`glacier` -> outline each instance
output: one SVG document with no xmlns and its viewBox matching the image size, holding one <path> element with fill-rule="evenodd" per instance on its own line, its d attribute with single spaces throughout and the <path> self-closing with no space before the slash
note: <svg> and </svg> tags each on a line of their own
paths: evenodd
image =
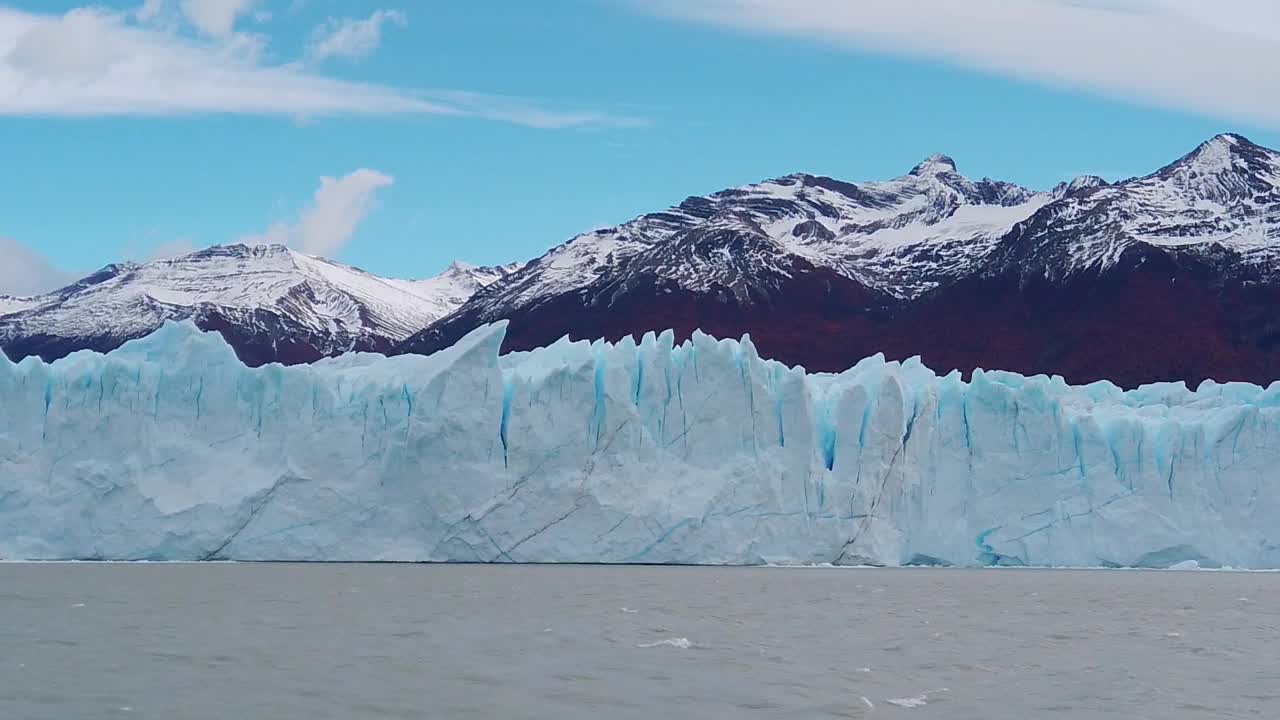
<svg viewBox="0 0 1280 720">
<path fill-rule="evenodd" d="M 1203 567 L 1278 568 L 1280 558 L 1280 385 L 1164 383 L 1124 391 L 1106 382 L 1071 387 L 1060 378 L 996 372 L 938 375 L 915 359 L 897 363 L 875 356 L 840 374 L 810 374 L 760 357 L 749 338 L 721 341 L 700 333 L 678 345 L 670 332 L 617 343 L 561 341 L 536 351 L 499 355 L 506 324 L 487 325 L 432 356 L 350 355 L 303 366 L 247 368 L 218 334 L 173 322 L 106 355 L 83 351 L 54 362 L 0 360 L 0 559 L 395 561 L 1165 567 L 1194 561 Z"/>
</svg>

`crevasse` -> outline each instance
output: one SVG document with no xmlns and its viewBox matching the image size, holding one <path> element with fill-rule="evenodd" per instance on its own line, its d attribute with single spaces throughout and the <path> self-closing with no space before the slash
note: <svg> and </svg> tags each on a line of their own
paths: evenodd
<svg viewBox="0 0 1280 720">
<path fill-rule="evenodd" d="M 956 372 L 941 378 L 916 360 L 899 363 L 872 356 L 840 375 L 813 375 L 760 358 L 750 340 L 719 340 L 700 334 L 677 346 L 670 332 L 615 344 L 561 341 L 541 350 L 499 356 L 505 325 L 481 327 L 453 347 L 429 357 L 352 355 L 307 366 L 245 368 L 218 335 L 172 323 L 107 355 L 81 352 L 54 363 L 0 361 L 0 557 L 11 559 L 174 559 L 723 563 L 779 563 L 1126 566 L 1163 567 L 1187 561 L 1244 568 L 1280 568 L 1280 386 L 1156 384 L 1125 393 L 1107 382 L 1075 388 L 1056 378 L 976 371 L 967 383 Z"/>
</svg>

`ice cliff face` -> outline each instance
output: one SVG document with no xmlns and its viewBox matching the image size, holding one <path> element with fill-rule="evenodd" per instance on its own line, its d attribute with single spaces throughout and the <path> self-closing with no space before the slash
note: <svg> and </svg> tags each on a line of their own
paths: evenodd
<svg viewBox="0 0 1280 720">
<path fill-rule="evenodd" d="M 611 345 L 563 342 L 541 350 L 498 357 L 504 325 L 486 326 L 432 357 L 353 355 L 308 366 L 245 368 L 218 335 L 173 323 L 108 355 L 80 352 L 48 366 L 33 357 L 16 364 L 0 359 L 0 557 L 26 558 L 904 564 L 908 563 L 1165 566 L 1184 561 L 1257 568 L 1280 567 L 1280 385 L 1156 385 L 1125 393 L 1105 383 L 1075 388 L 1051 378 L 977 372 L 969 384 L 954 374 L 941 378 L 917 362 L 889 363 L 873 357 L 840 375 L 810 375 L 758 357 L 750 341 L 717 341 L 703 334 L 674 348 L 669 334 Z"/>
</svg>

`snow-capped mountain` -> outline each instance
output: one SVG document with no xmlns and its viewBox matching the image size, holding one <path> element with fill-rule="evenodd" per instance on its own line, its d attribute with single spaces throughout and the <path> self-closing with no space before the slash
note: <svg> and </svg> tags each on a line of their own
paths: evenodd
<svg viewBox="0 0 1280 720">
<path fill-rule="evenodd" d="M 1280 272 L 1280 153 L 1259 146 L 1238 135 L 1224 134 L 1209 140 L 1184 157 L 1150 175 L 1107 186 L 1100 183 L 1077 191 L 1050 205 L 1005 239 L 1001 260 L 992 270 L 1017 265 L 1025 272 L 1060 277 L 1089 270 L 1105 270 L 1119 263 L 1125 252 L 1141 251 L 1144 247 L 1168 249 L 1187 256 L 1229 252 L 1245 267 L 1270 276 Z"/>
<path fill-rule="evenodd" d="M 721 288 L 748 293 L 757 282 L 784 277 L 797 262 L 831 269 L 896 298 L 915 298 L 948 279 L 970 273 L 1014 223 L 1026 219 L 1055 196 L 992 180 L 973 181 L 959 174 L 952 159 L 936 154 L 915 167 L 908 175 L 889 181 L 855 185 L 825 177 L 797 174 L 690 199 L 667 211 L 645 215 L 622 225 L 577 236 L 530 264 L 529 269 L 477 300 L 476 306 L 497 310 L 537 303 L 540 299 L 597 285 L 624 286 L 629 282 L 655 276 L 692 292 Z"/>
<path fill-rule="evenodd" d="M 109 350 L 129 339 L 147 335 L 167 320 L 192 318 L 203 328 L 220 330 L 247 363 L 302 362 L 353 350 L 382 351 L 458 308 L 476 290 L 506 275 L 519 266 L 487 268 L 456 264 L 437 277 L 419 281 L 381 278 L 349 266 L 296 252 L 282 245 L 260 246 L 231 245 L 213 247 L 176 258 L 111 265 L 59 291 L 33 298 L 0 297 L 0 348 L 13 359 L 37 354 L 49 360 L 79 349 Z"/>
<path fill-rule="evenodd" d="M 509 275 L 523 267 L 523 263 L 515 262 L 498 266 L 480 266 L 455 260 L 442 274 L 422 280 L 407 280 L 385 279 L 387 283 L 406 290 L 423 301 L 422 309 L 434 320 L 444 317 L 455 311 L 479 290 Z"/>
<path fill-rule="evenodd" d="M 24 297 L 17 297 L 9 295 L 0 294 L 0 315 L 16 312 L 33 307 L 39 303 L 38 298 Z"/>
<path fill-rule="evenodd" d="M 837 304 L 886 307 L 915 300 L 942 285 L 980 271 L 1009 229 L 1056 200 L 1093 185 L 1089 182 L 1066 184 L 1047 193 L 988 179 L 974 181 L 960 174 L 952 158 L 934 154 L 897 179 L 857 184 L 801 173 L 688 199 L 667 211 L 645 215 L 619 226 L 579 235 L 534 261 L 523 270 L 477 294 L 459 312 L 409 340 L 404 348 L 419 353 L 446 346 L 479 324 L 503 318 L 513 318 L 511 347 L 528 348 L 546 343 L 565 333 L 586 338 L 594 327 L 604 336 L 630 333 L 631 320 L 618 324 L 632 298 L 637 298 L 635 322 L 692 329 L 705 322 L 734 335 L 751 329 L 753 322 L 733 320 L 721 327 L 698 298 L 709 296 L 740 311 L 749 308 L 756 317 L 768 307 L 799 306 L 787 293 L 806 292 L 803 279 L 818 273 L 817 285 L 840 285 L 846 295 Z M 559 319 L 544 331 L 528 333 L 524 327 L 544 316 Z M 679 308 L 663 308 L 676 299 L 690 299 Z M 647 293 L 659 296 L 653 304 L 641 300 Z M 656 317 L 644 318 L 645 305 L 653 308 Z M 566 297 L 579 308 L 560 307 Z M 682 317 L 690 311 L 698 317 L 697 323 Z"/>
<path fill-rule="evenodd" d="M 1073 383 L 1108 378 L 1126 387 L 1157 380 L 1248 380 L 1267 384 L 1280 372 L 1280 154 L 1231 134 L 1215 137 L 1153 174 L 1112 183 L 1085 175 L 1042 192 L 995 180 L 968 178 L 944 155 L 930 156 L 898 179 L 857 183 L 797 173 L 696 198 L 614 227 L 581 234 L 529 263 L 487 268 L 457 264 L 430 280 L 392 280 L 281 247 L 217 247 L 172 260 L 110 266 L 58 292 L 35 298 L 0 297 L 0 347 L 13 358 L 36 354 L 52 359 L 82 348 L 105 350 L 155 329 L 165 319 L 191 317 L 203 328 L 219 330 L 248 363 L 308 361 L 352 350 L 428 353 L 446 347 L 482 323 L 510 319 L 505 349 L 530 349 L 568 337 L 613 339 L 671 328 L 681 340 L 697 329 L 725 338 L 749 333 L 762 354 L 819 371 L 841 370 L 878 351 L 896 360 L 918 355 L 939 370 L 981 367 L 1063 375 Z"/>
<path fill-rule="evenodd" d="M 1270 321 L 1280 284 L 1280 156 L 1237 135 L 1220 135 L 1154 174 L 1112 184 L 1093 176 L 1079 177 L 1043 193 L 995 180 L 970 180 L 947 157 L 935 154 L 898 179 L 855 184 L 801 173 L 688 200 L 664 211 L 574 238 L 476 294 L 456 312 L 405 342 L 402 351 L 429 352 L 448 346 L 479 324 L 509 318 L 507 349 L 530 349 L 562 337 L 614 339 L 672 327 L 679 338 L 697 328 L 721 337 L 750 333 L 764 354 L 816 370 L 839 370 L 876 351 L 900 358 L 920 354 L 934 368 L 997 367 L 1026 373 L 1055 372 L 1079 382 L 1108 377 L 1127 385 L 1162 379 L 1275 379 L 1280 371 L 1280 328 Z M 1155 334 L 1143 347 L 1133 348 L 1134 334 Z"/>
</svg>

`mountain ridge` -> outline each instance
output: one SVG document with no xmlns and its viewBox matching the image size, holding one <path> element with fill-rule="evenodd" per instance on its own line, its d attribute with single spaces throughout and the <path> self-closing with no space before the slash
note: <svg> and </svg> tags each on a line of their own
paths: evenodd
<svg viewBox="0 0 1280 720">
<path fill-rule="evenodd" d="M 283 245 L 231 245 L 209 247 L 186 255 L 140 263 L 114 263 L 70 285 L 47 294 L 25 298 L 0 297 L 0 327 L 0 348 L 13 359 L 35 354 L 49 360 L 79 349 L 106 351 L 156 330 L 165 320 L 193 319 L 201 328 L 222 331 L 247 363 L 306 362 L 349 351 L 387 351 L 417 330 L 457 308 L 473 291 L 510 273 L 516 266 L 489 268 L 455 264 L 433 278 L 415 281 L 382 278 L 353 267 L 294 251 Z"/>
<path fill-rule="evenodd" d="M 1238 379 L 1267 380 L 1280 374 L 1268 323 L 1258 321 L 1280 276 L 1280 155 L 1234 134 L 1222 134 L 1150 174 L 1112 183 L 1087 174 L 1042 192 L 995 180 L 965 178 L 950 157 L 934 154 L 897 179 L 857 184 L 799 173 L 692 199 L 612 228 L 577 236 L 528 264 L 520 273 L 479 293 L 454 313 L 404 341 L 401 352 L 434 352 L 482 323 L 510 319 L 506 350 L 528 350 L 567 335 L 574 339 L 610 339 L 673 327 L 682 338 L 697 328 L 723 337 L 750 333 L 764 353 L 809 369 L 838 371 L 879 350 L 899 359 L 919 354 L 935 366 L 968 371 L 976 367 L 1063 374 L 1076 383 L 1109 378 L 1127 386 L 1160 380 Z M 1124 346 L 1124 329 L 1115 318 L 1137 307 L 1147 308 L 1145 319 L 1161 328 L 1150 348 L 1131 359 L 1100 353 L 1092 344 Z M 1159 338 L 1211 348 L 1190 362 L 1175 361 L 1175 348 Z M 1116 307 L 1095 307 L 1073 295 L 1096 292 L 1115 297 Z M 1072 315 L 1076 307 L 1093 307 L 1094 317 Z M 1202 307 L 1181 307 L 1194 296 Z M 1126 289 L 1125 276 L 1142 280 Z"/>
<path fill-rule="evenodd" d="M 430 353 L 448 346 L 482 323 L 509 320 L 504 350 L 527 350 L 567 337 L 613 340 L 671 328 L 681 340 L 697 329 L 725 338 L 750 334 L 763 353 L 815 371 L 839 371 L 878 351 L 895 360 L 917 355 L 938 369 L 998 368 L 1029 374 L 1059 374 L 1076 383 L 1106 378 L 1126 387 L 1161 380 L 1247 380 L 1264 383 L 1280 375 L 1280 327 L 1270 319 L 1280 300 L 1280 154 L 1231 133 L 1215 136 L 1150 174 L 1112 182 L 1086 174 L 1041 191 L 990 178 L 969 179 L 947 155 L 932 154 L 899 178 L 859 183 L 799 172 L 686 199 L 668 208 L 570 238 L 529 262 L 485 269 L 458 263 L 426 281 L 393 280 L 284 249 L 218 246 L 173 261 L 191 272 L 171 272 L 159 293 L 135 291 L 157 264 L 113 264 L 55 293 L 37 299 L 0 297 L 0 347 L 14 359 L 37 353 L 48 360 L 78 349 L 105 350 L 169 317 L 193 317 L 202 328 L 219 330 L 250 364 L 306 362 L 345 352 Z"/>
</svg>

